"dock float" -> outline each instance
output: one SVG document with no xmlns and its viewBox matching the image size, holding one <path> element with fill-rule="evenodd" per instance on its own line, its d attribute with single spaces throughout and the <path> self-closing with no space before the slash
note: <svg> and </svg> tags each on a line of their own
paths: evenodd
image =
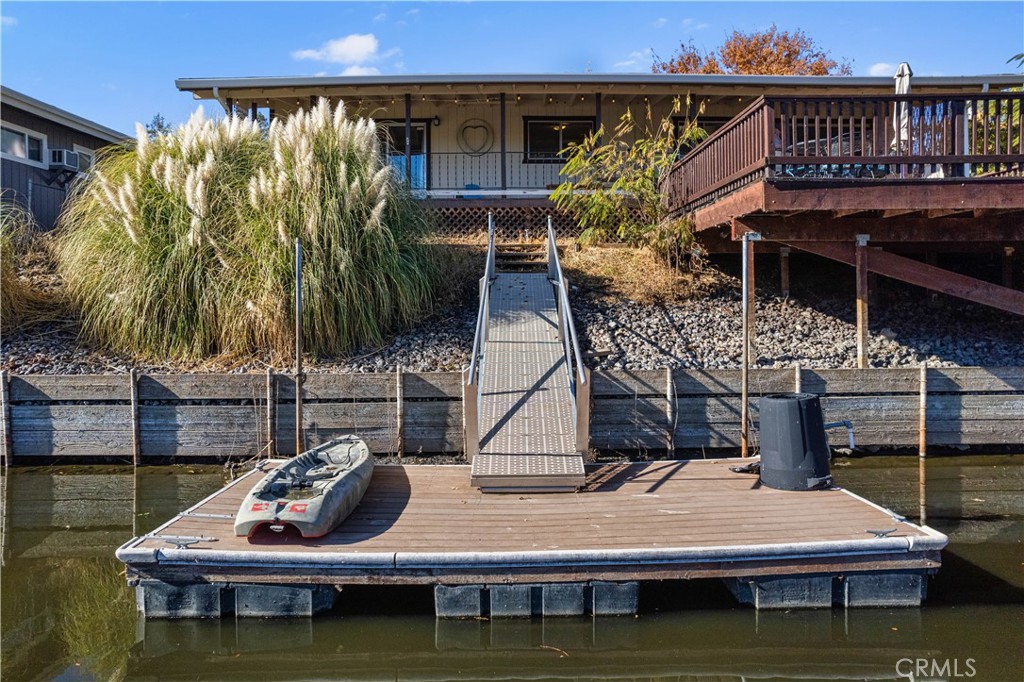
<svg viewBox="0 0 1024 682">
<path fill-rule="evenodd" d="M 436 612 L 439 617 L 515 617 L 636 613 L 640 581 L 721 578 L 740 602 L 761 609 L 919 605 L 926 595 L 927 577 L 938 569 L 946 535 L 913 523 L 846 490 L 782 491 L 761 486 L 757 477 L 729 471 L 734 459 L 588 465 L 581 492 L 488 494 L 471 484 L 468 465 L 384 465 L 376 467 L 367 493 L 354 513 L 330 534 L 317 539 L 271 534 L 250 539 L 233 535 L 233 518 L 244 495 L 278 460 L 250 472 L 145 535 L 135 538 L 116 550 L 136 591 L 139 610 L 148 618 L 247 616 L 309 616 L 331 609 L 347 585 L 433 585 Z"/>
</svg>

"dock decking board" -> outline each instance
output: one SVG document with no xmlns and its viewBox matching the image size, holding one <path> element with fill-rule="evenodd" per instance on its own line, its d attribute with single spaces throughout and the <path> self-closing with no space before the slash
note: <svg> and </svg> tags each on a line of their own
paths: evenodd
<svg viewBox="0 0 1024 682">
<path fill-rule="evenodd" d="M 480 453 L 474 457 L 471 473 L 473 484 L 484 488 L 525 487 L 576 489 L 585 481 L 582 456 L 576 451 L 575 420 L 562 343 L 559 339 L 557 310 L 553 286 L 544 273 L 500 273 L 492 283 L 490 291 L 488 329 L 481 368 L 480 427 Z"/>
<path fill-rule="evenodd" d="M 159 535 L 202 536 L 216 540 L 178 551 L 162 539 L 142 537 L 118 551 L 133 576 L 163 579 L 188 575 L 256 582 L 290 581 L 348 583 L 449 583 L 532 578 L 537 580 L 717 577 L 838 570 L 920 570 L 936 568 L 943 536 L 905 521 L 845 491 L 790 492 L 764 488 L 755 477 L 729 472 L 730 459 L 588 466 L 586 492 L 500 495 L 482 493 L 470 482 L 466 466 L 378 466 L 361 505 L 341 526 L 323 538 L 305 540 L 273 536 L 255 543 L 233 535 L 233 519 L 190 514 L 232 515 L 259 474 L 252 474 L 215 494 L 155 531 Z M 839 556 L 826 544 L 852 542 L 860 548 L 855 556 Z M 716 551 L 728 547 L 733 558 L 702 557 L 702 552 Z M 878 539 L 870 531 L 896 528 L 887 538 Z M 633 551 L 641 558 L 628 562 L 616 557 Z M 783 553 L 771 548 L 791 547 Z"/>
</svg>

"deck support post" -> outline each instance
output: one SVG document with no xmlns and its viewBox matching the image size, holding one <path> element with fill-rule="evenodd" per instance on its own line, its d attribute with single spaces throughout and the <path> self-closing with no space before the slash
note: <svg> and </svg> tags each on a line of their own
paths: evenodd
<svg viewBox="0 0 1024 682">
<path fill-rule="evenodd" d="M 868 256 L 867 245 L 870 235 L 856 235 L 856 254 L 855 258 L 856 278 L 856 309 L 857 331 L 857 368 L 862 369 L 867 368 L 868 324 Z"/>
<path fill-rule="evenodd" d="M 501 190 L 507 190 L 507 150 L 506 93 L 502 92 L 499 96 L 500 122 L 500 129 L 501 185 Z"/>
<path fill-rule="evenodd" d="M 789 298 L 790 294 L 790 247 L 780 247 L 779 251 L 780 265 L 780 290 L 782 298 Z"/>
<path fill-rule="evenodd" d="M 760 240 L 760 235 L 755 232 L 743 232 L 741 240 L 742 270 L 742 349 L 741 372 L 741 457 L 749 457 L 749 369 L 755 316 L 754 305 L 753 280 L 754 273 L 753 262 L 753 242 Z"/>
<path fill-rule="evenodd" d="M 129 369 L 130 395 L 131 424 L 132 434 L 132 462 L 134 467 L 138 467 L 141 459 L 141 441 L 138 386 L 138 374 L 135 368 Z"/>
<path fill-rule="evenodd" d="M 1015 249 L 1011 246 L 1003 246 L 1002 271 L 1002 286 L 1009 288 L 1013 288 L 1013 273 L 1014 255 Z"/>
<path fill-rule="evenodd" d="M 927 524 L 926 472 L 927 432 L 927 362 L 921 362 L 919 380 L 919 465 L 918 469 L 919 477 L 919 522 L 922 526 Z"/>
<path fill-rule="evenodd" d="M 802 393 L 802 368 L 798 362 L 794 367 L 794 393 Z"/>
<path fill-rule="evenodd" d="M 251 103 L 250 110 L 250 119 L 253 121 L 257 121 L 258 117 L 258 107 L 255 100 Z"/>
<path fill-rule="evenodd" d="M 599 92 L 595 94 L 595 132 L 601 128 L 602 124 L 602 94 Z"/>
</svg>

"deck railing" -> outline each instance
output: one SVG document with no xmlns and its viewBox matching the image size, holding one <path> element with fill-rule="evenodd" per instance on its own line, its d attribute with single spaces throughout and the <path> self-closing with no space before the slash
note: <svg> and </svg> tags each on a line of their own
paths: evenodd
<svg viewBox="0 0 1024 682">
<path fill-rule="evenodd" d="M 505 190 L 554 190 L 564 179 L 559 175 L 564 163 L 551 159 L 532 160 L 523 152 L 495 152 L 475 154 L 459 152 L 431 152 L 425 159 L 412 164 L 414 189 L 438 190 L 463 193 L 470 195 L 476 190 L 486 191 Z M 404 177 L 404 156 L 395 156 L 395 169 Z"/>
<path fill-rule="evenodd" d="M 980 178 L 1024 174 L 1023 92 L 970 95 L 941 95 L 919 94 L 853 97 L 762 97 L 680 159 L 662 181 L 662 190 L 672 208 L 691 210 L 763 177 L 778 177 L 804 180 L 829 179 Z"/>
<path fill-rule="evenodd" d="M 483 360 L 484 346 L 487 341 L 491 285 L 496 277 L 495 250 L 495 230 L 493 213 L 488 213 L 488 243 L 484 274 L 479 281 L 479 295 L 478 312 L 470 366 L 464 373 L 464 423 L 465 443 L 467 459 L 471 460 L 479 451 L 479 411 L 481 386 L 480 381 L 481 364 Z"/>
</svg>

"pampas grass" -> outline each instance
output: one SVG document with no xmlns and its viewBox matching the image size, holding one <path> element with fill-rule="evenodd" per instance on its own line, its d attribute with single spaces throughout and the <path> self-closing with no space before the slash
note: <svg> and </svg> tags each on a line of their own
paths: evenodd
<svg viewBox="0 0 1024 682">
<path fill-rule="evenodd" d="M 248 354 L 266 351 L 285 359 L 292 353 L 293 241 L 300 236 L 304 250 L 303 319 L 308 352 L 323 356 L 381 341 L 390 330 L 418 319 L 430 308 L 433 269 L 420 240 L 428 226 L 427 214 L 393 176 L 382 155 L 373 121 L 348 119 L 341 104 L 333 111 L 325 98 L 313 108 L 273 122 L 265 137 L 256 123 L 232 116 L 215 122 L 199 111 L 172 133 L 150 139 L 139 125 L 136 144 L 111 150 L 98 158 L 92 178 L 79 185 L 62 219 L 58 258 L 69 297 L 80 311 L 83 333 L 114 349 L 152 357 L 194 359 L 218 353 Z"/>
<path fill-rule="evenodd" d="M 49 309 L 47 296 L 19 275 L 19 267 L 31 251 L 36 232 L 31 214 L 9 196 L 0 196 L 0 327 L 6 334 L 24 325 L 46 318 Z"/>
</svg>

